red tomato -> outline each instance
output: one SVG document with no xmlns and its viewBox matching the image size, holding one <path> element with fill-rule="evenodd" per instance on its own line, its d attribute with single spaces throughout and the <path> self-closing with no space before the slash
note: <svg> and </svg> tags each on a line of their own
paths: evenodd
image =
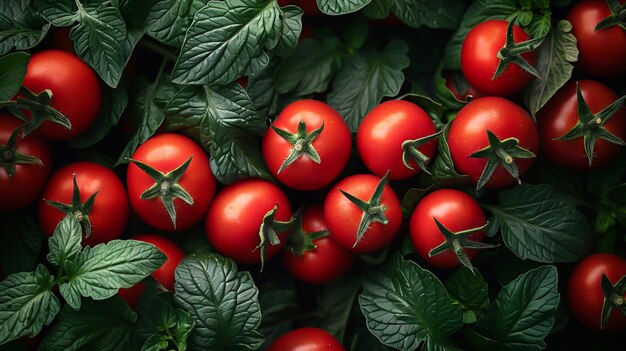
<svg viewBox="0 0 626 351">
<path fill-rule="evenodd" d="M 386 207 L 385 214 L 388 220 L 387 225 L 377 222 L 372 222 L 357 245 L 353 247 L 357 238 L 357 233 L 363 212 L 340 191 L 340 189 L 364 201 L 369 200 L 381 179 L 373 175 L 365 174 L 357 174 L 345 178 L 339 182 L 329 191 L 324 202 L 324 219 L 333 239 L 342 246 L 354 252 L 363 253 L 371 252 L 381 249 L 390 243 L 400 228 L 402 217 L 401 205 L 395 193 L 387 183 L 384 188 L 381 204 Z"/>
<path fill-rule="evenodd" d="M 446 87 L 450 90 L 456 99 L 460 101 L 469 101 L 476 98 L 484 96 L 480 91 L 466 81 L 464 78 L 458 77 L 451 72 L 447 71 L 443 73 L 443 78 L 445 79 L 445 83 Z"/>
<path fill-rule="evenodd" d="M 35 134 L 29 134 L 24 138 L 18 136 L 16 149 L 16 153 L 28 156 L 33 156 L 39 159 L 43 165 L 21 163 L 15 164 L 15 173 L 11 176 L 9 176 L 3 162 L 13 162 L 9 160 L 14 159 L 14 154 L 0 155 L 0 200 L 0 210 L 4 211 L 9 210 L 16 210 L 27 206 L 35 201 L 43 189 L 50 173 L 52 160 L 49 147 L 46 142 Z M 4 114 L 0 114 L 0 146 L 6 146 L 12 134 L 23 122 L 15 117 Z"/>
<path fill-rule="evenodd" d="M 292 210 L 288 198 L 281 189 L 269 181 L 258 179 L 246 179 L 234 183 L 225 187 L 215 198 L 208 211 L 205 227 L 208 239 L 212 246 L 220 253 L 235 260 L 236 262 L 246 264 L 255 264 L 260 262 L 260 249 L 256 249 L 260 243 L 259 230 L 265 215 L 278 204 L 275 220 L 280 221 L 288 221 L 292 215 Z M 279 233 L 281 240 L 280 245 L 269 245 L 265 253 L 265 259 L 269 258 L 277 254 L 284 245 L 285 233 Z"/>
<path fill-rule="evenodd" d="M 297 329 L 284 334 L 272 342 L 266 351 L 343 351 L 345 350 L 341 344 L 330 334 L 323 329 L 307 327 Z"/>
<path fill-rule="evenodd" d="M 487 95 L 508 96 L 519 91 L 527 85 L 533 76 L 514 63 L 509 64 L 505 70 L 496 78 L 492 80 L 500 60 L 496 55 L 505 44 L 507 26 L 509 22 L 501 20 L 488 20 L 477 25 L 468 33 L 463 43 L 461 53 L 461 69 L 468 82 Z M 514 43 L 525 42 L 531 38 L 520 26 L 514 25 L 513 31 Z M 531 64 L 535 65 L 535 52 L 528 52 L 520 56 Z"/>
<path fill-rule="evenodd" d="M 69 118 L 72 126 L 71 130 L 57 124 L 47 121 L 37 130 L 45 138 L 57 140 L 66 140 L 77 136 L 89 128 L 96 118 L 101 104 L 101 90 L 98 76 L 90 67 L 74 54 L 61 50 L 45 50 L 32 55 L 27 67 L 27 71 L 22 85 L 37 94 L 47 89 L 52 92 L 51 106 Z"/>
<path fill-rule="evenodd" d="M 305 282 L 316 284 L 326 283 L 337 279 L 343 275 L 350 267 L 354 258 L 354 254 L 341 246 L 330 236 L 328 236 L 312 241 L 316 246 L 314 250 L 306 251 L 301 257 L 287 250 L 283 256 L 283 264 L 288 271 L 297 278 Z M 315 232 L 323 231 L 328 229 L 324 222 L 323 213 L 323 209 L 321 205 L 317 204 L 306 207 L 302 213 L 302 229 L 308 234 Z"/>
<path fill-rule="evenodd" d="M 537 153 L 539 144 L 537 129 L 530 115 L 521 107 L 504 98 L 494 97 L 484 97 L 473 100 L 461 109 L 451 124 L 448 137 L 450 152 L 456 169 L 462 173 L 469 175 L 476 183 L 480 177 L 487 162 L 487 158 L 471 158 L 468 156 L 490 145 L 489 144 L 487 130 L 491 131 L 501 140 L 509 138 L 517 138 L 521 147 L 535 154 Z M 515 179 L 500 165 L 495 171 L 485 186 L 491 188 L 503 187 L 514 183 Z M 534 161 L 534 158 L 519 158 L 514 160 L 520 175 L 524 174 Z"/>
<path fill-rule="evenodd" d="M 140 197 L 146 190 L 154 185 L 155 181 L 145 172 L 133 163 L 129 164 L 127 174 L 127 183 L 130 202 L 133 209 L 144 222 L 155 228 L 170 231 L 187 229 L 202 220 L 215 193 L 216 181 L 210 169 L 209 160 L 204 150 L 190 138 L 179 134 L 169 133 L 164 133 L 152 137 L 137 148 L 131 158 L 142 162 L 163 173 L 167 173 L 184 164 L 192 155 L 193 157 L 186 171 L 177 183 L 193 198 L 194 204 L 190 205 L 178 198 L 174 198 L 173 202 L 176 210 L 176 223 L 175 227 L 160 197 L 143 200 Z"/>
<path fill-rule="evenodd" d="M 587 328 L 591 330 L 600 330 L 601 314 L 604 299 L 604 295 L 601 289 L 601 284 L 602 274 L 606 274 L 612 284 L 614 284 L 619 280 L 626 275 L 626 259 L 610 254 L 593 254 L 581 261 L 571 274 L 568 289 L 568 300 L 571 311 L 577 320 Z M 626 329 L 626 317 L 615 307 L 605 325 L 605 330 L 612 331 L 620 331 Z"/>
<path fill-rule="evenodd" d="M 461 191 L 450 189 L 441 189 L 428 194 L 419 202 L 410 219 L 410 233 L 413 244 L 421 258 L 432 266 L 440 268 L 454 268 L 462 265 L 453 251 L 447 251 L 429 258 L 429 252 L 444 242 L 445 238 L 436 224 L 433 218 L 437 219 L 444 227 L 454 233 L 483 226 L 486 222 L 485 216 L 477 202 L 469 195 Z M 484 231 L 479 231 L 469 235 L 467 239 L 477 242 L 482 242 L 484 238 Z M 474 249 L 463 249 L 470 260 L 479 252 Z"/>
<path fill-rule="evenodd" d="M 282 183 L 292 188 L 300 190 L 312 190 L 319 189 L 331 183 L 339 174 L 348 162 L 351 150 L 351 137 L 347 124 L 333 108 L 322 102 L 314 100 L 299 100 L 286 106 L 273 123 L 274 127 L 297 135 L 299 122 L 304 121 L 308 134 L 324 125 L 322 132 L 312 141 L 311 145 L 317 152 L 320 158 L 320 163 L 316 163 L 308 156 L 304 154 L 294 162 L 278 173 L 281 166 L 295 147 L 269 127 L 263 139 L 263 157 L 271 173 Z"/>
<path fill-rule="evenodd" d="M 569 140 L 553 140 L 564 135 L 577 124 L 579 120 L 577 106 L 576 81 L 570 81 L 557 92 L 539 112 L 537 116 L 538 127 L 541 139 L 542 150 L 549 159 L 568 168 L 583 170 L 603 166 L 615 158 L 622 149 L 619 145 L 599 138 L 596 142 L 591 167 L 585 152 L 582 137 Z M 616 93 L 602 83 L 590 80 L 579 80 L 578 84 L 584 99 L 592 113 L 597 113 L 618 99 Z M 626 141 L 626 110 L 622 107 L 603 125 L 607 130 Z"/>
<path fill-rule="evenodd" d="M 407 168 L 402 161 L 403 150 L 402 145 L 404 141 L 417 139 L 437 133 L 432 120 L 426 112 L 417 105 L 407 101 L 397 100 L 391 100 L 380 104 L 368 113 L 359 126 L 357 133 L 356 142 L 360 157 L 367 168 L 379 177 L 383 177 L 389 170 L 389 180 L 397 180 L 410 178 L 422 170 L 414 160 L 409 161 L 413 169 Z M 431 159 L 436 151 L 437 144 L 436 140 L 432 140 L 426 144 L 420 147 L 419 151 Z"/>
<path fill-rule="evenodd" d="M 566 19 L 572 24 L 572 34 L 576 37 L 579 53 L 576 68 L 589 75 L 596 77 L 608 77 L 620 75 L 626 72 L 626 31 L 618 26 L 614 26 L 595 31 L 596 25 L 612 13 L 604 0 L 584 0 L 573 6 Z"/>
<path fill-rule="evenodd" d="M 91 235 L 82 241 L 83 245 L 93 246 L 99 243 L 105 243 L 119 237 L 126 225 L 129 215 L 129 208 L 127 195 L 122 183 L 115 173 L 108 168 L 92 162 L 77 162 L 61 168 L 54 173 L 47 184 L 40 202 L 38 213 L 39 222 L 45 234 L 50 238 L 58 224 L 65 216 L 63 212 L 48 204 L 43 200 L 49 200 L 71 205 L 73 192 L 73 174 L 75 174 L 82 204 L 92 195 L 97 192 L 92 209 L 88 214 L 91 225 Z"/>
</svg>

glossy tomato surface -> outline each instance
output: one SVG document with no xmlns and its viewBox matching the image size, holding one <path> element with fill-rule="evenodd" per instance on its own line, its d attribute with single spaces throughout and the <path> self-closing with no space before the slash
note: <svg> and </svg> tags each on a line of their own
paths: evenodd
<svg viewBox="0 0 626 351">
<path fill-rule="evenodd" d="M 73 174 L 75 174 L 82 204 L 93 194 L 97 193 L 92 209 L 88 214 L 91 224 L 91 235 L 82 241 L 83 246 L 89 245 L 93 246 L 99 243 L 105 243 L 120 236 L 127 223 L 129 216 L 129 207 L 127 194 L 121 181 L 111 169 L 92 162 L 77 162 L 63 167 L 56 171 L 51 177 L 46 186 L 39 204 L 38 218 L 43 231 L 48 237 L 52 235 L 57 225 L 66 216 L 63 212 L 46 203 L 43 199 L 68 204 L 72 204 L 73 186 Z"/>
<path fill-rule="evenodd" d="M 155 228 L 170 231 L 187 229 L 202 220 L 215 193 L 216 181 L 211 171 L 208 157 L 203 149 L 191 139 L 183 135 L 171 133 L 164 133 L 152 137 L 143 144 L 139 146 L 131 158 L 142 162 L 163 173 L 167 173 L 179 167 L 192 157 L 191 163 L 178 183 L 193 199 L 194 203 L 190 205 L 178 198 L 173 199 L 176 212 L 176 225 L 175 228 L 162 202 L 159 197 L 144 200 L 140 198 L 144 192 L 155 184 L 154 180 L 145 172 L 133 163 L 129 164 L 127 174 L 127 183 L 130 202 L 133 209 L 144 222 Z"/>
<path fill-rule="evenodd" d="M 265 215 L 277 205 L 275 220 L 280 221 L 288 221 L 293 214 L 289 200 L 283 191 L 277 186 L 269 181 L 258 179 L 247 179 L 239 181 L 227 186 L 215 197 L 207 213 L 205 225 L 206 234 L 210 243 L 220 254 L 232 258 L 238 263 L 255 264 L 260 262 L 260 250 L 256 248 L 260 243 L 259 230 Z M 277 254 L 284 245 L 286 233 L 279 233 L 282 242 L 278 245 L 269 245 L 265 253 L 267 259 Z"/>
<path fill-rule="evenodd" d="M 463 42 L 461 53 L 461 70 L 469 83 L 485 94 L 501 96 L 509 96 L 519 91 L 529 83 L 533 76 L 514 63 L 509 64 L 506 68 L 496 79 L 492 79 L 496 71 L 500 60 L 496 55 L 505 44 L 507 26 L 509 22 L 502 20 L 488 20 L 477 25 L 470 30 Z M 520 26 L 514 25 L 513 31 L 514 43 L 525 42 L 531 38 Z M 536 60 L 534 50 L 520 56 L 534 66 Z"/>
<path fill-rule="evenodd" d="M 356 142 L 360 157 L 367 168 L 379 177 L 383 177 L 389 170 L 389 180 L 397 180 L 410 178 L 422 170 L 414 160 L 409 162 L 413 169 L 406 167 L 402 161 L 403 150 L 402 145 L 404 141 L 422 138 L 437 133 L 432 120 L 424 110 L 411 102 L 399 100 L 391 100 L 382 103 L 369 112 L 358 127 Z M 436 150 L 437 141 L 434 139 L 417 149 L 426 156 L 432 158 Z"/>
<path fill-rule="evenodd" d="M 354 254 L 350 251 L 335 242 L 332 236 L 328 236 L 312 241 L 316 248 L 305 252 L 300 256 L 287 250 L 283 255 L 283 264 L 287 271 L 288 271 L 298 279 L 308 283 L 319 284 L 326 283 L 337 279 L 343 275 L 350 267 L 354 258 Z M 302 214 L 302 229 L 308 234 L 323 231 L 328 229 L 324 221 L 323 214 L 323 206 L 316 204 L 304 208 Z"/>
<path fill-rule="evenodd" d="M 582 136 L 571 140 L 553 140 L 564 135 L 576 125 L 579 121 L 577 104 L 576 81 L 570 81 L 555 94 L 538 113 L 537 118 L 538 127 L 541 140 L 541 150 L 552 161 L 569 168 L 580 170 L 584 170 L 603 166 L 616 157 L 623 147 L 605 140 L 600 139 L 596 140 L 591 167 L 586 154 Z M 592 113 L 596 114 L 618 99 L 618 95 L 608 87 L 600 82 L 589 80 L 579 80 L 578 84 L 584 99 Z M 605 129 L 626 141 L 626 110 L 623 106 L 604 124 Z"/>
<path fill-rule="evenodd" d="M 316 328 L 306 327 L 293 330 L 279 337 L 272 342 L 266 351 L 343 351 L 345 350 L 341 344 L 329 333 L 322 329 Z"/>
<path fill-rule="evenodd" d="M 626 259 L 612 254 L 600 254 L 592 254 L 581 261 L 571 274 L 568 287 L 568 300 L 571 312 L 577 320 L 587 328 L 591 330 L 600 330 L 601 314 L 604 299 L 604 295 L 601 288 L 601 284 L 602 274 L 606 274 L 612 284 L 614 284 L 626 275 Z M 614 308 L 605 326 L 605 330 L 612 331 L 620 331 L 626 329 L 626 317 L 618 309 Z"/>
<path fill-rule="evenodd" d="M 486 222 L 485 216 L 477 202 L 469 195 L 461 191 L 450 189 L 442 189 L 430 193 L 419 202 L 410 219 L 410 232 L 412 242 L 420 257 L 430 265 L 440 268 L 454 268 L 462 265 L 453 251 L 447 251 L 429 258 L 429 252 L 444 242 L 445 238 L 434 221 L 435 218 L 447 229 L 454 233 L 483 226 Z M 479 231 L 468 236 L 470 241 L 482 242 L 484 238 L 484 231 Z M 474 249 L 464 249 L 465 254 L 471 259 L 479 252 Z"/>
<path fill-rule="evenodd" d="M 27 71 L 22 85 L 37 94 L 47 89 L 52 92 L 51 106 L 67 116 L 72 126 L 70 130 L 60 125 L 47 121 L 37 130 L 45 138 L 57 140 L 66 140 L 77 136 L 89 128 L 96 118 L 101 105 L 101 91 L 99 78 L 93 70 L 77 56 L 66 51 L 53 49 L 39 52 L 31 56 L 27 67 Z"/>
<path fill-rule="evenodd" d="M 30 134 L 25 137 L 18 136 L 15 152 L 23 155 L 37 157 L 42 163 L 42 165 L 34 164 L 15 164 L 15 173 L 10 177 L 6 169 L 0 165 L 0 210 L 15 210 L 23 208 L 34 202 L 38 197 L 43 189 L 50 173 L 52 160 L 50 150 L 46 142 L 41 138 L 35 134 Z M 0 146 L 6 146 L 12 134 L 23 122 L 15 117 L 5 114 L 0 114 Z M 14 158 L 14 155 L 4 155 L 0 154 L 0 158 L 5 158 L 9 159 Z"/>
<path fill-rule="evenodd" d="M 320 158 L 320 164 L 316 163 L 308 155 L 303 155 L 289 166 L 278 173 L 281 166 L 294 147 L 287 141 L 276 133 L 272 128 L 268 128 L 263 140 L 262 150 L 264 159 L 271 173 L 282 183 L 291 188 L 302 190 L 312 190 L 319 189 L 331 183 L 344 168 L 349 158 L 351 150 L 351 136 L 347 125 L 340 115 L 330 106 L 322 102 L 314 100 L 300 100 L 290 104 L 284 108 L 273 123 L 273 127 L 292 133 L 297 133 L 300 121 L 304 121 L 308 133 L 324 125 L 323 131 L 312 143 Z"/>
<path fill-rule="evenodd" d="M 498 97 L 484 97 L 473 100 L 461 109 L 451 124 L 448 136 L 448 142 L 452 159 L 457 170 L 462 173 L 469 175 L 476 183 L 480 177 L 487 162 L 487 158 L 470 158 L 469 156 L 489 145 L 487 130 L 491 131 L 501 140 L 509 138 L 515 138 L 519 141 L 518 145 L 536 155 L 539 147 L 539 139 L 537 129 L 534 122 L 528 113 L 521 107 L 506 99 Z M 484 187 L 490 188 L 497 188 L 512 184 L 516 181 L 500 164 Z M 514 160 L 521 176 L 534 163 L 534 158 L 520 158 Z"/>
<path fill-rule="evenodd" d="M 324 202 L 324 219 L 333 239 L 342 246 L 354 252 L 363 253 L 371 252 L 381 249 L 390 243 L 400 228 L 402 217 L 401 206 L 397 196 L 387 183 L 384 187 L 381 204 L 386 207 L 385 214 L 388 220 L 388 224 L 372 222 L 356 246 L 357 234 L 363 211 L 347 198 L 340 190 L 348 193 L 364 201 L 368 202 L 381 178 L 368 174 L 357 174 L 345 178 L 337 183 L 328 193 Z"/>
</svg>

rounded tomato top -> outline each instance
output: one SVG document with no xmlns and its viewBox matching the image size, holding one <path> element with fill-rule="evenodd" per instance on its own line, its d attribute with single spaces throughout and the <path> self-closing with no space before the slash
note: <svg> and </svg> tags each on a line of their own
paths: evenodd
<svg viewBox="0 0 626 351">
<path fill-rule="evenodd" d="M 60 125 L 47 121 L 37 130 L 45 138 L 57 140 L 65 140 L 75 137 L 88 129 L 96 119 L 101 105 L 101 91 L 99 79 L 95 72 L 77 56 L 66 51 L 52 49 L 38 52 L 31 56 L 27 67 L 27 71 L 22 85 L 37 94 L 47 89 L 52 92 L 51 106 L 70 119 L 72 127 L 70 130 Z"/>
<path fill-rule="evenodd" d="M 294 330 L 280 336 L 272 342 L 266 351 L 343 351 L 345 350 L 341 344 L 330 334 L 324 330 L 319 328 L 306 327 Z"/>
</svg>

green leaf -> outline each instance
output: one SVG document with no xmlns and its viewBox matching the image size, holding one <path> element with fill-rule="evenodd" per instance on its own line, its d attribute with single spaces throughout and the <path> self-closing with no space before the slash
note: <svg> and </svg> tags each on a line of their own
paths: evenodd
<svg viewBox="0 0 626 351">
<path fill-rule="evenodd" d="M 0 101 L 6 101 L 13 97 L 17 93 L 21 86 L 25 75 L 26 75 L 26 69 L 30 56 L 28 53 L 21 52 L 17 52 L 6 55 L 0 58 Z"/>
<path fill-rule="evenodd" d="M 191 26 L 187 32 L 182 46 L 181 52 L 172 72 L 172 78 L 175 83 L 208 85 L 225 84 L 232 82 L 241 76 L 255 59 L 264 54 L 266 50 L 273 50 L 281 39 L 282 29 L 284 25 L 284 13 L 275 0 L 227 0 L 223 1 L 211 1 L 196 13 Z M 259 72 L 253 69 L 252 75 Z"/>
<path fill-rule="evenodd" d="M 80 296 L 93 298 L 95 300 L 104 300 L 116 294 L 119 288 L 128 288 L 143 280 L 166 261 L 167 257 L 153 245 L 144 242 L 132 240 L 113 240 L 105 244 L 99 244 L 92 248 L 88 246 L 83 249 L 70 264 L 66 264 L 67 276 L 67 282 L 60 285 L 60 292 L 70 306 L 77 310 L 80 309 Z"/>
<path fill-rule="evenodd" d="M 469 182 L 470 178 L 466 175 L 459 174 L 454 168 L 454 164 L 450 152 L 447 140 L 448 136 L 448 130 L 444 130 L 444 132 L 439 136 L 438 145 L 439 154 L 432 163 L 431 171 L 435 183 L 443 185 L 452 184 L 461 184 Z M 450 124 L 445 127 L 448 129 Z"/>
<path fill-rule="evenodd" d="M 81 309 L 77 311 L 66 305 L 59 315 L 58 321 L 47 334 L 42 342 L 40 350 L 53 351 L 66 351 L 89 350 L 107 351 L 138 350 L 138 339 L 135 329 L 135 324 L 137 316 L 123 299 L 117 296 L 103 301 L 94 301 L 90 299 L 83 299 Z"/>
<path fill-rule="evenodd" d="M 0 55 L 6 54 L 15 48 L 15 50 L 24 50 L 32 48 L 38 45 L 44 39 L 51 25 L 41 18 L 37 12 L 33 10 L 30 1 L 16 0 L 4 0 L 0 2 Z"/>
<path fill-rule="evenodd" d="M 501 192 L 499 198 L 499 206 L 485 205 L 499 223 L 505 245 L 521 259 L 530 259 L 537 262 L 548 263 L 574 262 L 586 256 L 591 248 L 591 232 L 589 224 L 584 215 L 580 212 L 570 203 L 558 197 L 553 188 L 547 185 L 537 185 L 524 184 Z"/>
<path fill-rule="evenodd" d="M 573 70 L 573 63 L 577 61 L 578 55 L 578 50 L 576 44 L 576 39 L 571 32 L 572 27 L 569 22 L 562 20 L 550 32 L 537 51 L 537 62 L 536 67 L 542 78 L 541 80 L 533 79 L 526 90 L 527 94 L 526 99 L 530 112 L 534 116 L 563 85 L 571 78 Z"/>
<path fill-rule="evenodd" d="M 460 303 L 464 310 L 481 310 L 486 308 L 489 304 L 488 287 L 480 272 L 476 270 L 473 272 L 466 267 L 462 267 L 452 272 L 446 281 L 445 286 L 449 294 L 452 298 Z"/>
<path fill-rule="evenodd" d="M 331 92 L 328 96 L 328 102 L 346 121 L 352 132 L 356 132 L 360 122 L 371 109 L 378 105 L 384 96 L 394 96 L 398 94 L 404 81 L 402 70 L 409 66 L 408 47 L 406 43 L 397 39 L 390 42 L 382 53 L 372 50 L 360 51 L 350 58 L 346 64 L 340 70 L 333 84 Z"/>
<path fill-rule="evenodd" d="M 146 19 L 146 33 L 151 37 L 167 45 L 178 47 L 182 45 L 187 30 L 191 25 L 195 13 L 207 4 L 208 0 L 157 0 Z"/>
<path fill-rule="evenodd" d="M 444 60 L 444 69 L 460 69 L 461 65 L 460 56 L 462 44 L 469 31 L 478 24 L 490 19 L 505 19 L 509 18 L 517 12 L 517 0 L 477 0 L 466 10 L 463 19 L 460 24 L 459 27 L 450 40 L 446 48 Z"/>
<path fill-rule="evenodd" d="M 73 213 L 71 213 L 66 215 L 64 219 L 59 223 L 55 229 L 52 237 L 48 239 L 49 252 L 47 258 L 50 263 L 56 266 L 63 266 L 66 260 L 71 260 L 80 252 L 82 248 L 81 244 L 82 240 L 82 229 L 80 224 Z"/>
<path fill-rule="evenodd" d="M 39 265 L 35 272 L 22 272 L 9 275 L 5 280 L 0 283 L 0 345 L 23 336 L 33 336 L 39 333 L 43 325 L 50 325 L 60 308 L 59 301 L 51 290 L 53 278 L 45 266 Z"/>
<path fill-rule="evenodd" d="M 525 29 L 532 38 L 538 38 L 546 36 L 551 30 L 552 24 L 552 15 L 551 11 L 546 11 L 542 13 L 534 15 L 529 25 Z"/>
<path fill-rule="evenodd" d="M 139 304 L 139 308 L 138 312 L 140 317 L 137 328 L 140 335 L 147 339 L 143 346 L 142 350 L 160 350 L 165 349 L 170 341 L 177 346 L 177 351 L 185 351 L 188 338 L 195 324 L 190 315 L 186 312 L 182 310 L 174 308 L 164 297 L 167 293 L 157 294 L 156 289 L 150 286 L 144 292 Z"/>
<path fill-rule="evenodd" d="M 536 350 L 543 350 L 546 346 L 544 339 L 550 331 L 554 323 L 554 318 L 560 297 L 557 288 L 558 275 L 555 266 L 543 266 L 523 274 L 504 287 L 486 313 L 479 320 L 473 329 L 467 334 L 470 342 L 479 350 L 513 350 L 517 351 Z"/>
<path fill-rule="evenodd" d="M 462 312 L 460 306 L 454 303 L 447 294 L 443 285 L 432 273 L 419 267 L 416 263 L 403 260 L 400 255 L 395 255 L 387 269 L 375 273 L 368 277 L 363 285 L 363 292 L 358 296 L 361 310 L 367 321 L 368 328 L 383 344 L 402 350 L 414 350 L 424 343 L 424 350 L 444 350 L 452 346 L 448 337 L 462 327 Z"/>
<path fill-rule="evenodd" d="M 258 300 L 258 291 L 249 273 L 245 272 L 239 272 L 234 261 L 215 254 L 192 255 L 185 258 L 176 269 L 175 298 L 177 304 L 191 315 L 196 325 L 190 336 L 189 345 L 192 349 L 212 351 L 225 350 L 257 350 L 263 342 L 263 337 L 257 330 L 261 321 L 261 315 Z"/>
<path fill-rule="evenodd" d="M 226 86 L 216 86 L 212 88 L 205 86 L 188 86 L 179 91 L 166 107 L 167 123 L 167 130 L 182 132 L 198 141 L 204 148 L 209 150 L 212 170 L 218 180 L 226 185 L 240 178 L 253 177 L 269 177 L 257 144 L 255 137 L 263 134 L 268 127 L 262 117 L 256 113 L 254 106 L 244 90 L 237 83 L 232 83 Z"/>
<path fill-rule="evenodd" d="M 8 212 L 0 215 L 0 265 L 5 275 L 33 270 L 37 264 L 43 241 L 43 234 L 33 215 L 29 213 L 20 213 Z"/>
<path fill-rule="evenodd" d="M 367 5 L 372 0 L 316 0 L 318 8 L 325 14 L 330 15 L 342 15 L 358 11 Z"/>
<path fill-rule="evenodd" d="M 278 287 L 275 283 L 270 282 L 259 287 L 259 302 L 261 309 L 262 319 L 259 331 L 267 338 L 261 348 L 264 351 L 274 339 L 284 334 L 293 329 L 294 316 L 298 316 L 302 314 L 302 309 L 298 302 L 298 295 L 292 286 Z M 287 282 L 288 278 L 284 276 L 275 281 Z"/>
<path fill-rule="evenodd" d="M 392 7 L 393 13 L 404 23 L 413 28 L 419 28 L 423 26 L 434 28 L 440 28 L 453 29 L 457 28 L 463 17 L 464 3 L 462 0 L 449 0 L 444 2 L 437 0 L 394 0 Z"/>
<path fill-rule="evenodd" d="M 324 315 L 320 322 L 320 327 L 330 333 L 341 343 L 343 343 L 344 337 L 348 324 L 351 311 L 361 287 L 361 278 L 356 276 L 346 276 L 333 282 L 323 285 L 321 290 L 320 307 L 323 311 Z"/>
<path fill-rule="evenodd" d="M 363 8 L 362 13 L 368 17 L 372 19 L 383 19 L 389 16 L 391 8 L 395 0 L 372 0 L 367 6 Z"/>
<path fill-rule="evenodd" d="M 278 55 L 284 57 L 291 55 L 298 43 L 302 28 L 302 23 L 301 19 L 303 12 L 299 7 L 290 5 L 282 8 L 284 25 L 283 25 L 281 38 L 274 51 Z"/>
</svg>

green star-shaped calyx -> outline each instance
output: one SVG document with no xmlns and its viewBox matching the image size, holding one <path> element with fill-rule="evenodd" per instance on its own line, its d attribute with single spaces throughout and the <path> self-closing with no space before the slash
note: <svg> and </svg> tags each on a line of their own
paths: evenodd
<svg viewBox="0 0 626 351">
<path fill-rule="evenodd" d="M 615 285 L 612 284 L 607 276 L 603 273 L 601 281 L 601 288 L 604 295 L 604 299 L 601 314 L 601 321 L 600 326 L 603 330 L 614 308 L 617 308 L 620 312 L 626 316 L 626 302 L 624 296 L 626 293 L 626 276 L 622 277 Z"/>
<path fill-rule="evenodd" d="M 89 214 L 93 207 L 97 193 L 99 192 L 92 193 L 87 200 L 83 204 L 80 199 L 81 197 L 75 174 L 73 174 L 73 186 L 72 203 L 68 204 L 44 199 L 47 204 L 61 211 L 66 214 L 70 213 L 74 215 L 80 224 L 85 234 L 85 239 L 91 235 L 91 225 L 89 217 Z"/>
<path fill-rule="evenodd" d="M 21 119 L 27 122 L 22 134 L 27 135 L 39 128 L 46 120 L 64 126 L 69 130 L 72 128 L 71 123 L 67 117 L 50 105 L 53 95 L 49 88 L 37 94 L 24 87 L 20 87 L 20 92 L 21 96 L 18 96 L 15 103 L 8 106 L 10 111 Z M 29 118 L 25 115 L 22 110 L 27 110 L 31 112 L 31 117 Z"/>
<path fill-rule="evenodd" d="M 279 173 L 295 162 L 297 160 L 304 155 L 308 156 L 312 160 L 319 165 L 321 161 L 320 157 L 316 150 L 311 143 L 322 133 L 324 127 L 324 123 L 318 128 L 308 133 L 306 127 L 304 120 L 301 120 L 298 125 L 297 133 L 291 133 L 285 130 L 277 128 L 273 125 L 271 125 L 272 130 L 292 145 L 292 150 L 288 156 L 281 165 L 277 173 Z"/>
<path fill-rule="evenodd" d="M 35 164 L 43 167 L 42 161 L 36 157 L 17 152 L 17 140 L 25 125 L 22 125 L 14 130 L 9 139 L 6 145 L 0 145 L 0 168 L 4 168 L 9 177 L 13 176 L 15 173 L 17 164 Z"/>
<path fill-rule="evenodd" d="M 260 256 L 261 266 L 260 271 L 263 272 L 265 257 L 265 253 L 269 245 L 280 245 L 280 238 L 278 234 L 292 229 L 297 217 L 299 216 L 298 212 L 293 215 L 288 221 L 277 221 L 275 217 L 278 207 L 278 203 L 276 203 L 274 207 L 264 215 L 262 222 L 259 229 L 260 244 L 254 249 L 260 251 Z"/>
<path fill-rule="evenodd" d="M 517 43 L 514 42 L 513 30 L 515 19 L 514 17 L 507 25 L 505 45 L 498 51 L 497 56 L 500 60 L 497 67 L 492 80 L 495 80 L 499 75 L 503 73 L 510 63 L 516 63 L 520 68 L 538 78 L 541 79 L 539 72 L 528 62 L 520 55 L 534 50 L 541 45 L 545 37 L 531 39 L 523 42 Z"/>
<path fill-rule="evenodd" d="M 443 130 L 435 133 L 424 137 L 413 140 L 407 140 L 403 142 L 401 146 L 403 150 L 402 157 L 402 161 L 405 167 L 413 170 L 413 168 L 410 164 L 410 160 L 414 160 L 420 168 L 423 171 L 428 174 L 431 174 L 427 168 L 430 158 L 419 151 L 420 147 L 437 138 L 443 131 Z"/>
<path fill-rule="evenodd" d="M 594 31 L 600 30 L 614 26 L 618 26 L 622 28 L 620 29 L 626 30 L 626 3 L 620 4 L 619 0 L 606 0 L 606 3 L 612 14 L 610 15 L 598 23 L 594 29 Z"/>
</svg>

